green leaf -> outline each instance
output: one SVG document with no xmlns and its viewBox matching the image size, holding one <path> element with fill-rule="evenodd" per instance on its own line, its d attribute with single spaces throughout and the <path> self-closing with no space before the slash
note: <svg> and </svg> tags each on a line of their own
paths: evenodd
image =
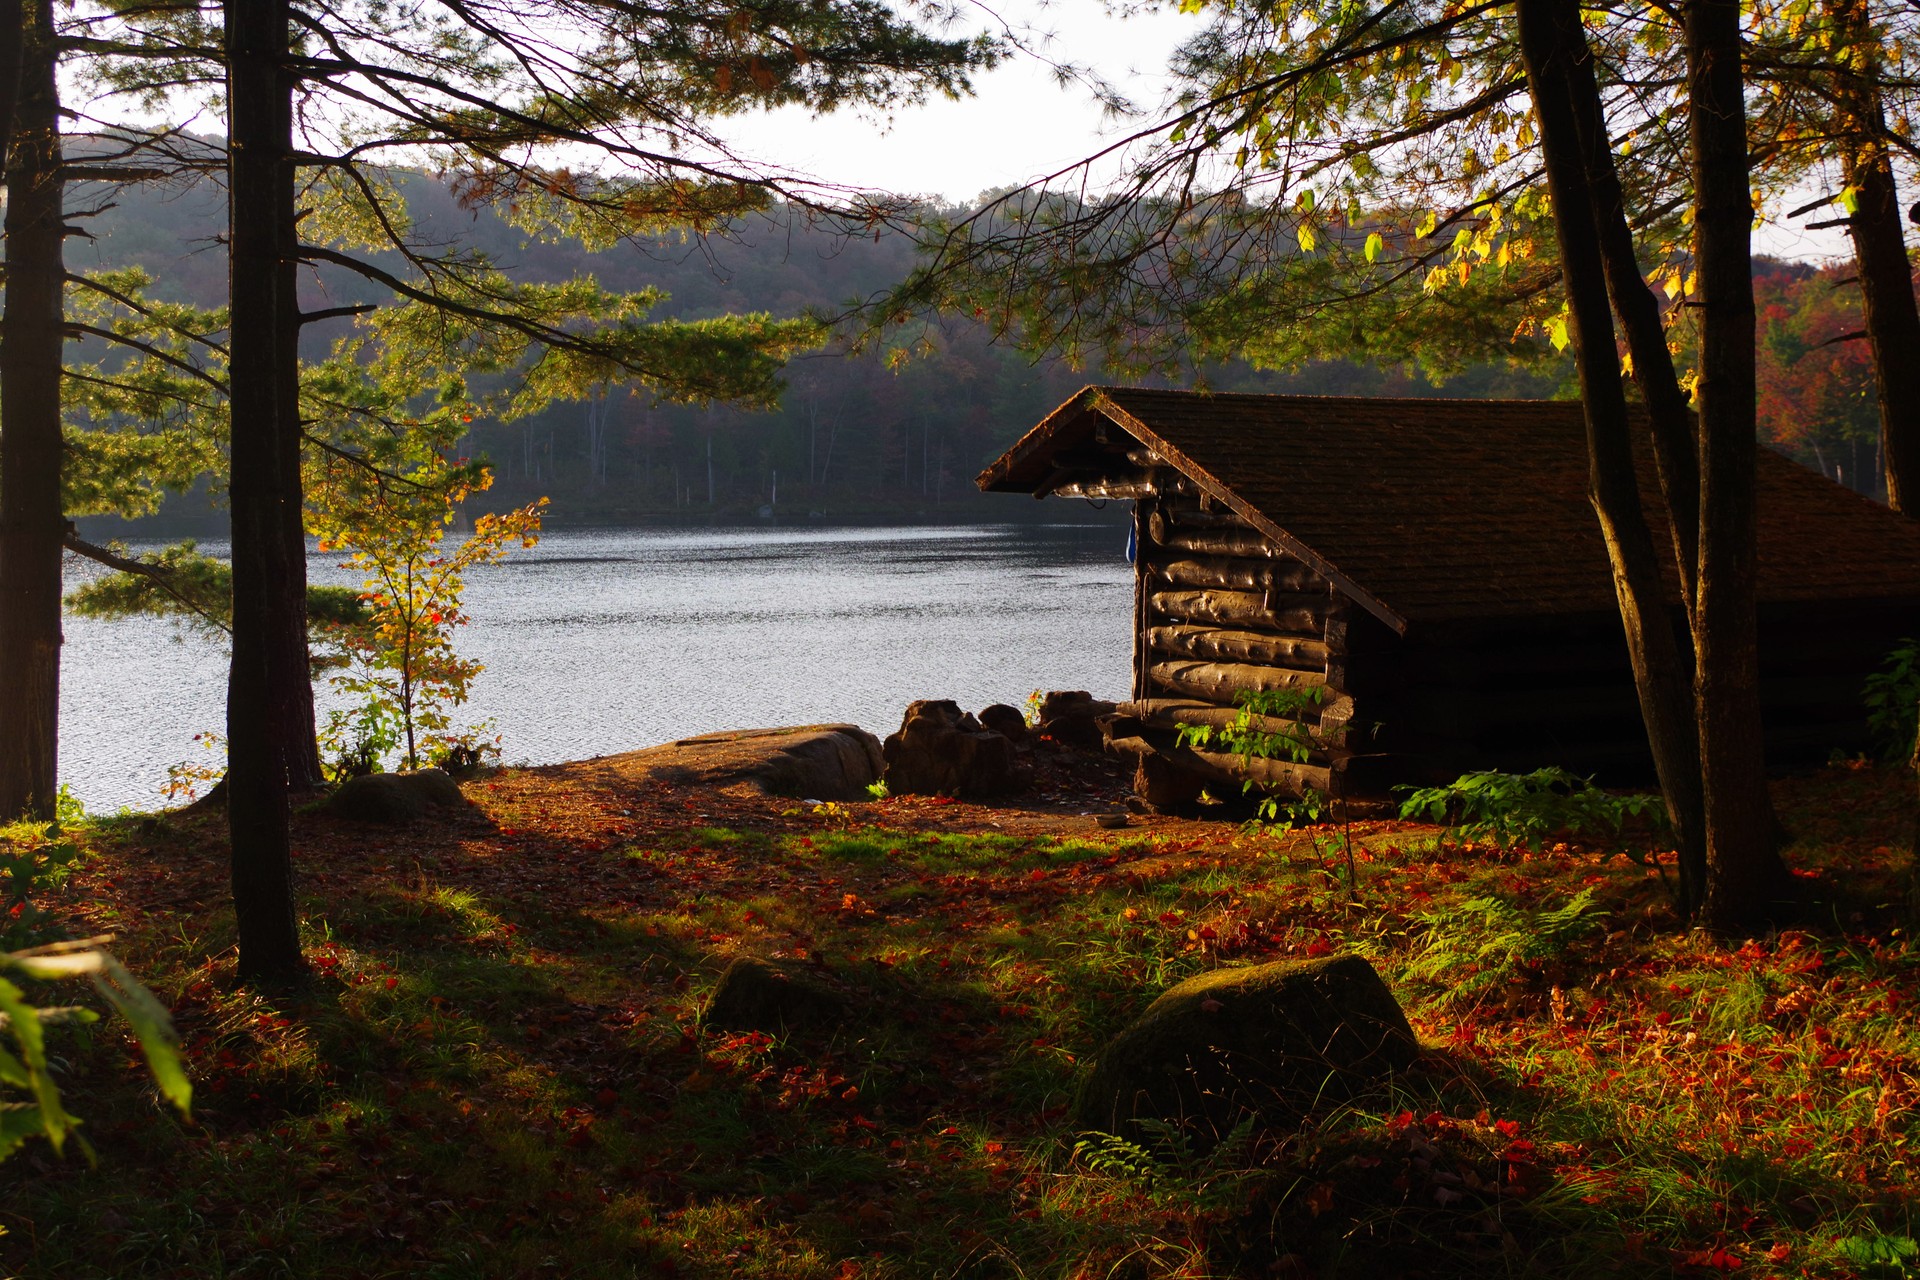
<svg viewBox="0 0 1920 1280">
<path fill-rule="evenodd" d="M 1384 246 L 1383 236 L 1377 231 L 1369 234 L 1365 242 L 1364 252 L 1366 261 L 1371 264 L 1376 261 Z"/>
<path fill-rule="evenodd" d="M 102 952 L 103 970 L 93 976 L 94 985 L 131 1024 L 162 1095 L 183 1114 L 189 1111 L 192 1090 L 168 1010 L 113 957 Z"/>
</svg>

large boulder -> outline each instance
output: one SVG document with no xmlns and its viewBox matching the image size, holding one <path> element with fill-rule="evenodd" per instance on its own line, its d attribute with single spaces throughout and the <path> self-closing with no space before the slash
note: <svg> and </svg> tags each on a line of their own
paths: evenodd
<svg viewBox="0 0 1920 1280">
<path fill-rule="evenodd" d="M 743 1031 L 757 1030 L 770 1034 L 835 1026 L 844 1021 L 851 1008 L 851 1000 L 804 966 L 740 955 L 731 961 L 722 974 L 703 1017 L 706 1024 L 714 1028 Z"/>
<path fill-rule="evenodd" d="M 1051 691 L 1043 695 L 1039 711 L 1039 730 L 1061 745 L 1088 750 L 1098 750 L 1105 740 L 1100 727 L 1100 717 L 1114 715 L 1117 709 L 1117 703 L 1094 699 L 1088 691 Z"/>
<path fill-rule="evenodd" d="M 1028 728 L 1024 715 L 1017 709 L 1006 704 L 992 704 L 983 709 L 977 718 L 984 729 L 1002 734 L 1017 745 L 1024 743 L 1028 735 Z"/>
<path fill-rule="evenodd" d="M 443 770 L 430 768 L 409 772 L 368 774 L 348 779 L 328 798 L 324 806 L 327 812 L 352 820 L 391 825 L 404 823 L 425 817 L 438 808 L 458 808 L 466 803 L 457 782 Z"/>
<path fill-rule="evenodd" d="M 1080 1127 L 1125 1134 L 1144 1119 L 1177 1123 L 1200 1145 L 1226 1134 L 1249 1112 L 1274 1120 L 1306 1114 L 1322 1103 L 1339 1101 L 1413 1064 L 1420 1050 L 1403 1013 L 1369 962 L 1355 955 L 1341 955 L 1214 970 L 1171 987 L 1104 1049 L 1078 1095 L 1075 1112 Z"/>
<path fill-rule="evenodd" d="M 1014 792 L 1025 786 L 1028 780 L 1013 743 L 1003 734 L 985 729 L 971 714 L 963 712 L 953 700 L 922 700 L 909 705 L 900 730 L 887 738 L 883 747 L 886 783 L 890 794 L 933 794 L 967 798 L 982 798 Z"/>
</svg>

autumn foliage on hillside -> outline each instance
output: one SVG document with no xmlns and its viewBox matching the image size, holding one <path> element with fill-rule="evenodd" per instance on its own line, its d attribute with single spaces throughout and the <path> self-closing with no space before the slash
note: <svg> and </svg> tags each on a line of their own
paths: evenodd
<svg viewBox="0 0 1920 1280">
<path fill-rule="evenodd" d="M 1871 349 L 1865 338 L 1860 292 L 1849 264 L 1816 269 L 1781 263 L 1754 279 L 1759 319 L 1758 361 L 1759 421 L 1763 441 L 1837 481 L 1878 498 L 1885 494 L 1879 454 L 1879 424 Z"/>
</svg>

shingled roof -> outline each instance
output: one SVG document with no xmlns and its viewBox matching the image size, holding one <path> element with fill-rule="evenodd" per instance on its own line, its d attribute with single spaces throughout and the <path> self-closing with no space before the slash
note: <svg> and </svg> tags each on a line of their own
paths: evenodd
<svg viewBox="0 0 1920 1280">
<path fill-rule="evenodd" d="M 1102 422 L 1113 422 L 1399 630 L 1424 621 L 1602 612 L 1615 608 L 1607 557 L 1587 495 L 1587 465 L 1581 408 L 1573 402 L 1275 396 L 1089 386 L 1055 411 L 977 478 L 982 490 L 1044 494 L 1057 482 L 1056 459 L 1091 441 Z M 1763 448 L 1758 472 L 1760 595 L 1762 602 L 1920 598 L 1920 525 Z"/>
</svg>

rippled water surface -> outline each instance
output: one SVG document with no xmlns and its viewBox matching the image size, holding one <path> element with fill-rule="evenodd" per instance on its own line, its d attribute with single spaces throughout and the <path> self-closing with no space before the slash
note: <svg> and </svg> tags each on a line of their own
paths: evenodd
<svg viewBox="0 0 1920 1280">
<path fill-rule="evenodd" d="M 951 697 L 973 710 L 996 700 L 1018 705 L 1034 688 L 1086 688 L 1103 697 L 1123 696 L 1129 670 L 1130 572 L 1124 560 L 1124 529 L 1110 525 L 790 530 L 597 530 L 549 532 L 537 547 L 469 575 L 466 603 L 474 621 L 459 638 L 460 649 L 488 664 L 465 710 L 473 721 L 492 719 L 503 736 L 506 759 L 542 763 L 624 751 L 710 730 L 849 720 L 884 736 L 915 697 Z M 170 763 L 208 755 L 192 738 L 222 724 L 226 657 L 219 646 L 158 621 L 103 622 L 69 617 L 63 663 L 62 778 L 91 809 L 153 805 Z M 315 554 L 309 568 L 315 581 L 351 582 L 330 557 Z M 94 572 L 88 563 L 69 561 L 69 586 Z"/>
</svg>

